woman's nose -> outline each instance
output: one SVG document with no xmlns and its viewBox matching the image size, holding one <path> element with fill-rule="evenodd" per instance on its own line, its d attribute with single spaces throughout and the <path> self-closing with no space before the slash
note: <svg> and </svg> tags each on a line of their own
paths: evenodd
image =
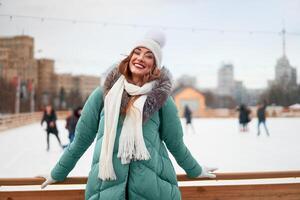
<svg viewBox="0 0 300 200">
<path fill-rule="evenodd" d="M 138 60 L 143 60 L 144 55 L 143 54 L 139 54 L 138 56 Z"/>
</svg>

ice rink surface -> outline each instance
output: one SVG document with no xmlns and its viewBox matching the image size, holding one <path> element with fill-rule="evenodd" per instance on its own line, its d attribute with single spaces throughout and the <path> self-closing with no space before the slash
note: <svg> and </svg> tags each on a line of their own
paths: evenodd
<svg viewBox="0 0 300 200">
<path fill-rule="evenodd" d="M 257 137 L 257 123 L 256 119 L 252 120 L 249 127 L 250 132 L 239 132 L 237 119 L 193 119 L 195 134 L 190 130 L 184 134 L 184 140 L 189 149 L 201 165 L 212 166 L 219 168 L 218 172 L 233 172 L 266 171 L 300 170 L 300 118 L 271 118 L 267 120 L 270 133 L 270 137 L 267 136 L 262 128 L 261 135 Z M 63 152 L 54 136 L 50 136 L 50 151 L 46 152 L 46 134 L 43 127 L 38 123 L 0 132 L 0 177 L 33 177 L 42 174 L 48 174 Z M 87 176 L 90 168 L 94 145 L 91 146 L 79 161 L 69 176 Z M 67 131 L 64 127 L 66 122 L 62 120 L 58 124 L 61 139 L 64 144 L 68 143 Z M 172 157 L 172 159 L 177 174 L 185 173 L 176 163 Z M 184 121 L 182 122 L 184 133 L 185 129 Z"/>
</svg>

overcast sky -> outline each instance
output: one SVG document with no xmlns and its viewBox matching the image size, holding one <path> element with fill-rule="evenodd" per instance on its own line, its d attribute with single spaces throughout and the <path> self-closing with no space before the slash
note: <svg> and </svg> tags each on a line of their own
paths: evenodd
<svg viewBox="0 0 300 200">
<path fill-rule="evenodd" d="M 0 0 L 0 36 L 11 36 L 23 34 L 32 36 L 35 40 L 35 58 L 45 57 L 54 59 L 56 71 L 60 73 L 69 72 L 76 74 L 82 74 L 101 75 L 108 67 L 121 58 L 120 54 L 127 52 L 130 46 L 137 40 L 141 38 L 148 29 L 158 27 L 162 28 L 167 37 L 167 42 L 163 51 L 164 55 L 163 62 L 172 72 L 175 78 L 183 74 L 196 75 L 200 87 L 215 87 L 217 83 L 217 71 L 222 62 L 230 62 L 234 64 L 235 70 L 235 79 L 243 81 L 248 88 L 258 88 L 267 86 L 267 80 L 274 79 L 274 67 L 278 58 L 282 56 L 282 41 L 279 33 L 283 28 L 283 20 L 288 33 L 295 33 L 286 35 L 287 45 L 286 52 L 291 64 L 298 68 L 298 80 L 300 73 L 300 0 L 254 0 L 250 1 L 230 0 L 209 0 L 205 1 L 197 0 L 104 0 L 53 0 L 49 1 L 33 0 Z M 15 15 L 43 17 L 45 20 L 15 17 L 11 18 L 3 15 Z M 70 19 L 79 20 L 74 23 L 70 21 L 48 20 L 48 18 Z M 83 20 L 98 22 L 96 23 L 82 23 Z M 212 31 L 202 31 L 207 28 Z"/>
</svg>

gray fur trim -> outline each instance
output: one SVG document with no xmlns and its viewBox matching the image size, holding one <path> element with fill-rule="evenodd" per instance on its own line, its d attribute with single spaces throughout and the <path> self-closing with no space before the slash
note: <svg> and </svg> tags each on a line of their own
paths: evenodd
<svg viewBox="0 0 300 200">
<path fill-rule="evenodd" d="M 104 84 L 103 89 L 105 96 L 115 83 L 121 75 L 121 74 L 118 69 L 118 66 L 115 67 L 109 72 L 105 78 L 105 80 Z"/>
<path fill-rule="evenodd" d="M 167 68 L 163 67 L 161 70 L 161 74 L 159 79 L 156 82 L 151 92 L 147 94 L 148 96 L 145 103 L 143 111 L 143 123 L 144 123 L 157 111 L 161 108 L 169 96 L 170 96 L 172 88 L 172 78 L 171 74 Z M 121 75 L 118 69 L 118 67 L 115 67 L 106 77 L 103 88 L 104 90 L 104 94 L 106 95 L 108 91 L 109 91 L 120 76 Z M 124 90 L 122 96 L 121 109 L 126 107 L 130 99 L 130 95 Z"/>
<path fill-rule="evenodd" d="M 172 79 L 169 70 L 164 67 L 161 70 L 161 74 L 159 79 L 156 81 L 155 85 L 152 90 L 148 95 L 144 106 L 143 113 L 143 121 L 144 123 L 157 111 L 161 108 L 167 99 L 171 94 L 172 86 Z"/>
</svg>

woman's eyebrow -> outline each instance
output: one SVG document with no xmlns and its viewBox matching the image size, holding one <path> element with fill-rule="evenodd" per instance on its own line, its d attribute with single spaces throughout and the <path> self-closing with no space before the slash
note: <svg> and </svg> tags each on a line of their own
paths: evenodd
<svg viewBox="0 0 300 200">
<path fill-rule="evenodd" d="M 153 55 L 152 51 L 149 50 L 144 53 L 147 54 L 149 53 Z"/>
</svg>

